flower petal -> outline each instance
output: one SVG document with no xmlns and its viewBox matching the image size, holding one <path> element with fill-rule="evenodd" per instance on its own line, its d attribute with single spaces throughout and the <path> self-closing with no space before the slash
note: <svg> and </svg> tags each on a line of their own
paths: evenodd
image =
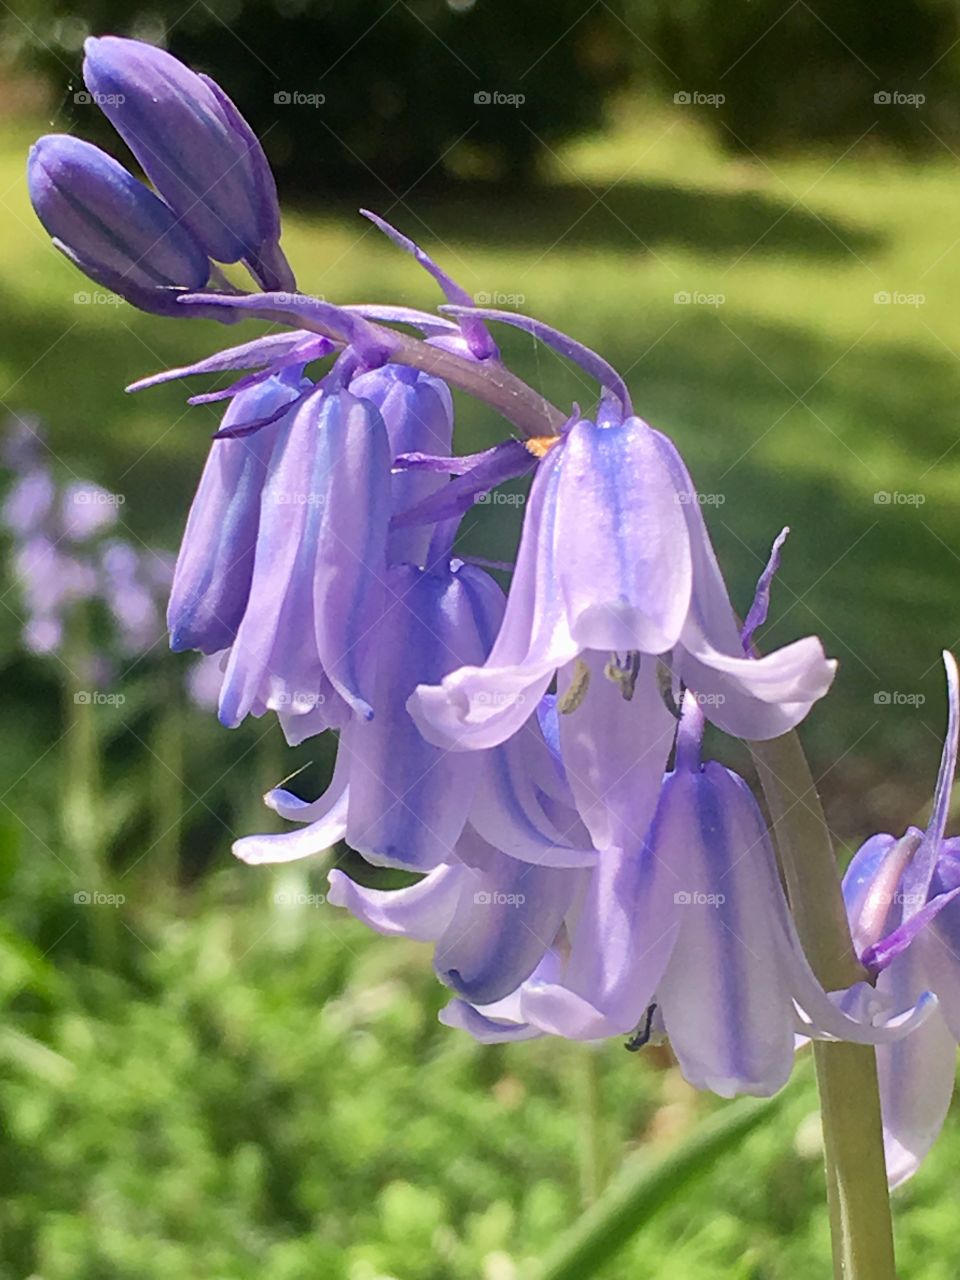
<svg viewBox="0 0 960 1280">
<path fill-rule="evenodd" d="M 952 1096 L 956 1070 L 956 1043 L 939 1011 L 935 1010 L 923 1025 L 906 1038 L 877 1048 L 877 1060 L 888 1177 L 892 1188 L 912 1177 L 941 1130 Z M 878 979 L 878 989 L 889 995 L 894 1002 L 903 1005 L 915 1001 L 926 984 L 926 975 L 912 949 L 896 960 Z"/>
<path fill-rule="evenodd" d="M 555 450 L 560 475 L 550 563 L 540 562 L 540 572 L 556 574 L 572 636 L 580 648 L 594 648 L 608 653 L 635 650 L 654 655 L 670 649 L 679 637 L 689 608 L 691 588 L 690 544 L 683 511 L 669 470 L 660 456 L 654 431 L 638 418 L 602 427 L 584 420 L 574 425 Z"/>
<path fill-rule="evenodd" d="M 341 768 L 339 760 L 333 779 L 326 793 L 317 801 L 303 808 L 298 815 L 288 811 L 284 816 L 294 817 L 298 822 L 309 820 L 309 824 L 297 830 L 243 837 L 233 844 L 232 851 L 241 861 L 253 865 L 288 862 L 325 852 L 344 838 L 346 831 L 349 791 L 347 769 Z M 279 800 L 277 792 L 270 792 L 265 799 L 270 806 L 283 813 L 283 801 Z"/>
<path fill-rule="evenodd" d="M 502 593 L 490 577 L 478 569 L 455 562 L 450 572 L 430 572 L 399 565 L 387 573 L 389 605 L 370 639 L 378 658 L 372 698 L 375 714 L 370 721 L 355 721 L 342 734 L 340 750 L 350 757 L 351 789 L 348 842 L 370 861 L 424 871 L 449 860 L 471 808 L 480 762 L 470 754 L 453 752 L 425 741 L 404 707 L 418 681 L 438 681 L 449 669 L 465 662 L 476 662 L 484 652 L 484 634 L 494 629 L 502 608 Z"/>
<path fill-rule="evenodd" d="M 629 701 L 624 698 L 623 686 L 603 674 L 608 656 L 591 651 L 582 658 L 590 677 L 583 702 L 568 714 L 559 714 L 560 743 L 567 776 L 580 814 L 597 848 L 633 847 L 642 842 L 654 813 L 677 724 L 664 704 L 656 678 L 656 659 L 643 654 Z M 558 702 L 561 706 L 571 683 L 571 666 L 562 669 L 558 678 Z"/>
<path fill-rule="evenodd" d="M 554 943 L 579 882 L 579 872 L 545 867 L 535 867 L 503 855 L 478 839 L 466 840 L 457 851 L 470 861 L 455 913 L 436 948 L 434 965 L 440 979 L 471 1004 L 488 1005 L 512 993 L 529 977 Z"/>
<path fill-rule="evenodd" d="M 503 742 L 534 712 L 556 669 L 577 655 L 578 647 L 571 637 L 556 588 L 552 546 L 559 470 L 557 463 L 559 446 L 555 446 L 541 463 L 531 488 L 514 576 L 500 630 L 484 666 L 465 666 L 447 675 L 438 686 L 421 685 L 416 691 L 408 707 L 423 735 L 431 742 L 447 743 L 458 749 L 491 747 Z"/>
<path fill-rule="evenodd" d="M 356 918 L 384 936 L 401 936 L 420 941 L 435 941 L 444 934 L 453 916 L 467 870 L 461 866 L 441 866 L 413 885 L 403 889 L 379 890 L 367 888 L 354 882 L 344 873 L 335 869 L 328 874 L 329 890 L 326 900 L 332 905 L 348 909 Z"/>
<path fill-rule="evenodd" d="M 260 529 L 261 499 L 270 456 L 282 427 L 263 430 L 250 439 L 214 441 L 187 521 L 176 565 L 167 616 L 174 651 L 194 648 L 209 654 L 232 645 L 247 606 L 254 569 L 255 550 Z M 272 412 L 297 399 L 300 390 L 289 374 L 273 378 L 233 400 L 222 421 L 227 425 L 237 425 Z"/>
</svg>

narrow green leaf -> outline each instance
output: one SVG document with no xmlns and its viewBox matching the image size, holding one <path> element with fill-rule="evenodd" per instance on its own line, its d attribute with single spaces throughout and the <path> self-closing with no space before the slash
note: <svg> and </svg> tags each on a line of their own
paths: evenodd
<svg viewBox="0 0 960 1280">
<path fill-rule="evenodd" d="M 558 1242 L 545 1261 L 538 1280 L 582 1280 L 610 1259 L 660 1208 L 684 1189 L 694 1178 L 707 1172 L 718 1159 L 740 1143 L 747 1133 L 778 1111 L 783 1094 L 774 1099 L 745 1098 L 726 1105 L 698 1126 L 691 1136 L 658 1160 L 642 1154 L 629 1161 L 599 1199 Z"/>
</svg>

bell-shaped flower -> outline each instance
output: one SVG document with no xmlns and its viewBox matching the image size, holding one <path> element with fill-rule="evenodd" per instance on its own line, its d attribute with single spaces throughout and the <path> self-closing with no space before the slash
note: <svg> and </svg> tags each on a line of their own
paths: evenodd
<svg viewBox="0 0 960 1280">
<path fill-rule="evenodd" d="M 643 838 L 672 743 L 672 719 L 658 695 L 658 668 L 669 669 L 675 682 L 697 689 L 707 716 L 726 732 L 759 740 L 787 732 L 829 687 L 834 669 L 815 638 L 806 638 L 763 658 L 745 657 L 736 620 L 706 530 L 697 493 L 672 442 L 634 416 L 623 419 L 608 408 L 601 422 L 577 421 L 548 448 L 535 476 L 526 510 L 518 558 L 503 624 L 485 664 L 454 671 L 438 685 L 419 687 L 410 707 L 423 733 L 435 742 L 455 742 L 459 748 L 490 746 L 505 740 L 527 717 L 556 674 L 561 696 L 563 751 L 580 810 L 598 847 L 636 843 Z"/>
<path fill-rule="evenodd" d="M 930 821 L 924 832 L 912 827 L 899 839 L 886 833 L 873 836 L 854 855 L 844 879 L 844 890 L 854 943 L 866 968 L 875 976 L 877 989 L 900 1005 L 916 999 L 924 991 L 930 990 L 938 997 L 938 1009 L 906 1040 L 878 1047 L 878 1068 L 888 1179 L 894 1187 L 914 1174 L 935 1141 L 946 1117 L 954 1087 L 957 1045 L 960 1033 L 960 838 L 944 838 L 955 771 L 960 718 L 957 667 L 950 653 L 944 653 L 949 696 L 949 726 L 945 740 Z"/>
<path fill-rule="evenodd" d="M 302 730 L 311 733 L 342 719 L 338 709 L 331 722 L 327 684 L 362 717 L 370 716 L 372 675 L 366 662 L 371 632 L 382 609 L 390 496 L 390 448 L 383 421 L 374 405 L 343 390 L 329 390 L 321 385 L 301 400 L 287 418 L 280 420 L 261 486 L 249 590 L 227 663 L 220 707 L 221 720 L 232 726 L 266 708 L 305 718 Z"/>
<path fill-rule="evenodd" d="M 362 373 L 350 381 L 350 393 L 374 404 L 381 414 L 387 430 L 392 458 L 409 453 L 423 453 L 445 456 L 450 454 L 453 428 L 453 405 L 449 388 L 441 380 L 404 366 L 386 364 L 380 368 Z M 394 514 L 408 510 L 445 486 L 448 477 L 428 472 L 402 470 L 393 476 L 391 484 L 391 509 Z M 426 564 L 431 533 L 429 526 L 393 528 L 390 535 L 388 553 L 391 563 Z"/>
<path fill-rule="evenodd" d="M 177 295 L 204 289 L 212 268 L 206 252 L 167 204 L 125 170 L 121 164 L 92 144 L 67 135 L 47 135 L 32 147 L 28 163 L 28 185 L 33 208 L 55 244 L 87 276 L 144 310 L 169 315 L 188 315 L 190 311 L 177 305 Z"/>
<path fill-rule="evenodd" d="M 586 872 L 524 863 L 494 849 L 468 830 L 457 844 L 454 861 L 437 867 L 415 884 L 400 890 L 374 890 L 358 885 L 337 869 L 330 873 L 329 903 L 349 909 L 353 915 L 381 934 L 435 943 L 434 966 L 438 977 L 468 1003 L 487 1005 L 506 997 L 530 977 L 549 950 L 575 902 Z"/>
<path fill-rule="evenodd" d="M 372 863 L 426 872 L 450 861 L 467 824 L 482 840 L 520 860 L 564 867 L 590 864 L 596 856 L 571 807 L 568 795 L 536 720 L 507 747 L 486 753 L 461 753 L 424 741 L 405 707 L 414 686 L 425 679 L 436 680 L 464 661 L 480 662 L 501 619 L 504 596 L 492 578 L 479 568 L 456 561 L 426 571 L 410 565 L 392 567 L 387 573 L 384 611 L 369 639 L 375 659 L 370 718 L 353 717 L 342 728 L 333 780 L 326 794 L 310 804 L 284 791 L 269 792 L 265 802 L 285 818 L 304 824 L 302 830 L 242 838 L 233 848 L 238 857 L 250 863 L 286 861 L 322 853 L 343 838 Z"/>
<path fill-rule="evenodd" d="M 528 714 L 557 672 L 585 653 L 662 655 L 678 678 L 701 694 L 708 717 L 726 732 L 749 739 L 764 739 L 788 731 L 829 688 L 834 670 L 816 639 L 806 638 L 761 659 L 744 658 L 736 621 L 704 523 L 698 495 L 672 442 L 636 417 L 610 417 L 602 422 L 578 421 L 549 448 L 536 474 L 527 507 L 515 574 L 501 632 L 485 665 L 453 672 L 440 687 L 419 689 L 415 712 L 432 736 L 455 738 L 463 745 L 488 746 L 504 740 Z"/>
<path fill-rule="evenodd" d="M 188 518 L 175 571 L 168 611 L 171 646 L 176 652 L 193 648 L 209 655 L 229 647 L 234 641 L 248 603 L 260 520 L 261 497 L 270 457 L 283 428 L 282 418 L 252 434 L 214 440 Z M 233 399 L 224 417 L 222 426 L 235 429 L 269 416 L 298 400 L 304 382 L 300 368 L 276 375 Z"/>
<path fill-rule="evenodd" d="M 905 1034 L 928 1014 L 931 1001 L 892 1016 L 865 983 L 838 1001 L 824 992 L 805 959 L 790 915 L 765 823 L 749 788 L 739 777 L 716 762 L 699 763 L 699 739 L 703 719 L 695 700 L 685 710 L 675 769 L 665 779 L 654 819 L 645 842 L 628 849 L 605 850 L 593 871 L 567 947 L 558 949 L 549 966 L 553 976 L 535 975 L 497 1009 L 453 1007 L 444 1019 L 490 1039 L 540 1032 L 578 1039 L 631 1035 L 633 1048 L 656 1026 L 668 1037 L 688 1082 L 726 1097 L 743 1092 L 767 1096 L 782 1087 L 791 1072 L 796 1033 L 870 1043 Z"/>
<path fill-rule="evenodd" d="M 196 74 L 170 54 L 141 41 L 109 36 L 85 41 L 84 80 L 93 97 L 136 157 L 148 177 L 184 227 L 209 256 L 224 264 L 242 261 L 265 289 L 292 290 L 294 278 L 279 247 L 280 216 L 274 179 L 259 141 L 228 96 L 208 77 Z"/>
</svg>

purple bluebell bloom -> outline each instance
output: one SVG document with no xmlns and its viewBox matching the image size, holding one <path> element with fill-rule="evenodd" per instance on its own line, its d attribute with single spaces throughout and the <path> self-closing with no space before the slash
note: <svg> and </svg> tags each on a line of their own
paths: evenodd
<svg viewBox="0 0 960 1280">
<path fill-rule="evenodd" d="M 260 518 L 261 497 L 271 453 L 283 429 L 282 418 L 245 438 L 214 440 L 189 515 L 175 571 L 167 617 L 173 650 L 197 649 L 206 654 L 221 651 L 233 643 L 249 597 Z M 223 426 L 234 427 L 267 417 L 298 402 L 304 382 L 299 369 L 274 376 L 233 399 L 223 419 Z"/>
<path fill-rule="evenodd" d="M 386 575 L 385 609 L 371 637 L 371 650 L 376 656 L 370 718 L 354 717 L 342 729 L 333 781 L 321 799 L 309 804 L 281 790 L 268 793 L 266 803 L 287 819 L 304 824 L 302 830 L 240 839 L 233 849 L 242 860 L 253 863 L 285 861 L 318 854 L 343 839 L 374 863 L 427 872 L 450 861 L 467 824 L 486 842 L 521 861 L 564 867 L 590 864 L 596 856 L 573 811 L 567 791 L 536 720 L 510 744 L 491 752 L 465 753 L 435 746 L 422 739 L 404 707 L 411 691 L 427 672 L 435 680 L 470 656 L 477 660 L 485 652 L 502 616 L 503 593 L 484 571 L 456 560 L 443 567 L 394 566 Z"/>
<path fill-rule="evenodd" d="M 211 257 L 222 263 L 244 262 L 264 289 L 293 290 L 294 277 L 279 247 L 280 217 L 274 180 L 259 141 L 227 95 L 210 78 L 196 74 L 172 55 L 140 41 L 108 36 L 85 41 L 84 82 L 180 223 Z"/>
<path fill-rule="evenodd" d="M 303 398 L 280 426 L 262 478 L 249 589 L 226 667 L 220 714 L 225 724 L 236 725 L 248 714 L 271 708 L 297 714 L 309 710 L 312 724 L 324 722 L 328 683 L 332 685 L 330 715 L 342 699 L 362 717 L 370 716 L 369 633 L 380 614 L 389 515 L 390 449 L 384 422 L 372 404 L 349 393 L 318 387 Z M 254 529 L 248 515 L 244 530 L 245 544 Z M 332 724 L 342 719 L 338 708 Z"/>
<path fill-rule="evenodd" d="M 537 970 L 570 912 L 587 872 L 524 863 L 502 854 L 468 830 L 456 846 L 455 861 L 439 866 L 410 888 L 385 892 L 364 888 L 336 869 L 330 873 L 328 902 L 344 908 L 377 932 L 435 943 L 434 966 L 439 978 L 470 1004 L 489 1005 L 510 995 Z"/>
<path fill-rule="evenodd" d="M 35 533 L 19 545 L 14 556 L 14 568 L 28 614 L 24 628 L 24 642 L 32 652 L 48 653 L 57 650 L 62 642 L 64 618 L 71 608 L 96 596 L 98 589 L 98 577 L 94 567 L 73 555 L 65 553 L 54 539 L 44 533 Z"/>
<path fill-rule="evenodd" d="M 15 537 L 23 539 L 35 534 L 45 527 L 52 513 L 56 499 L 56 488 L 52 475 L 46 467 L 34 465 L 19 478 L 4 499 L 2 510 L 2 522 Z"/>
<path fill-rule="evenodd" d="M 318 388 L 302 377 L 302 364 L 287 361 L 325 353 L 330 344 L 309 334 L 306 340 L 281 346 L 252 344 L 202 365 L 201 371 L 269 360 L 266 371 L 234 394 L 195 497 L 179 557 L 168 617 L 173 647 L 213 653 L 232 647 L 226 666 L 220 716 L 231 726 L 248 714 L 277 710 L 291 742 L 344 723 L 351 707 L 364 717 L 370 715 L 361 670 L 379 605 L 387 563 L 426 561 L 430 529 L 399 529 L 386 536 L 390 513 L 435 491 L 446 477 L 391 473 L 391 457 L 412 448 L 449 450 L 452 431 L 452 402 L 446 385 L 427 375 L 392 365 L 358 374 L 341 393 L 334 373 Z"/>
<path fill-rule="evenodd" d="M 64 537 L 73 542 L 83 542 L 112 527 L 118 519 L 118 496 L 99 485 L 83 481 L 76 481 L 66 486 L 61 497 L 60 508 L 60 523 Z"/>
<path fill-rule="evenodd" d="M 688 702 L 677 764 L 664 780 L 653 823 L 642 845 L 605 851 L 591 873 L 579 910 L 553 945 L 546 972 L 534 974 L 498 1008 L 467 1007 L 457 1001 L 442 1018 L 487 1040 L 525 1038 L 538 1032 L 576 1039 L 631 1036 L 633 1048 L 653 1029 L 667 1035 L 687 1081 L 726 1097 L 741 1093 L 768 1095 L 782 1087 L 791 1071 L 797 1033 L 870 1043 L 907 1034 L 931 1012 L 929 997 L 892 1011 L 866 984 L 832 998 L 820 986 L 807 963 L 792 922 L 764 821 L 747 784 L 716 762 L 700 763 L 698 747 L 703 718 L 695 701 Z"/>
<path fill-rule="evenodd" d="M 453 428 L 453 406 L 450 391 L 440 380 L 406 367 L 388 364 L 354 377 L 350 384 L 350 393 L 374 404 L 381 414 L 387 431 L 392 459 L 414 451 L 444 456 L 450 454 Z M 426 471 L 402 470 L 393 476 L 391 483 L 391 512 L 401 513 L 446 487 L 447 477 Z M 388 550 L 390 562 L 425 565 L 432 531 L 428 526 L 392 530 Z"/>
<path fill-rule="evenodd" d="M 175 304 L 178 293 L 202 290 L 210 277 L 209 257 L 166 204 L 103 151 L 87 142 L 65 135 L 51 135 L 41 138 L 31 150 L 28 163 L 28 185 L 35 212 L 57 246 L 86 275 L 144 310 L 163 314 L 187 314 Z"/>
<path fill-rule="evenodd" d="M 598 847 L 643 839 L 672 742 L 671 716 L 657 701 L 658 657 L 680 682 L 698 690 L 708 716 L 725 731 L 754 740 L 772 737 L 791 729 L 829 687 L 834 670 L 816 639 L 806 638 L 761 659 L 744 657 L 737 624 L 704 523 L 697 494 L 673 443 L 634 416 L 623 420 L 610 409 L 602 422 L 578 421 L 548 449 L 533 483 L 504 621 L 486 664 L 454 671 L 440 685 L 419 687 L 409 706 L 423 733 L 433 741 L 483 748 L 504 741 L 530 714 L 556 674 L 561 697 L 563 748 L 583 816 Z M 632 760 L 632 775 L 612 791 L 610 781 L 623 775 L 623 759 Z"/>
<path fill-rule="evenodd" d="M 878 1048 L 878 1067 L 888 1178 L 894 1187 L 913 1175 L 937 1138 L 947 1113 L 954 1088 L 957 1048 L 960 1032 L 960 838 L 944 836 L 956 766 L 960 713 L 957 666 L 951 654 L 944 653 L 949 695 L 949 718 L 930 820 L 924 832 L 912 826 L 900 839 L 884 833 L 869 838 L 853 857 L 844 879 L 844 892 L 855 947 L 868 971 L 875 977 L 877 990 L 898 1003 L 914 999 L 928 989 L 938 997 L 939 1007 L 908 1040 Z"/>
</svg>

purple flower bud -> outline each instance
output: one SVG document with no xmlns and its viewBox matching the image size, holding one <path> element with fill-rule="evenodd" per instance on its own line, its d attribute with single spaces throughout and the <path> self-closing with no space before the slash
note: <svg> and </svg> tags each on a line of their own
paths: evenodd
<svg viewBox="0 0 960 1280">
<path fill-rule="evenodd" d="M 244 261 L 266 289 L 293 289 L 294 278 L 279 248 L 280 217 L 274 180 L 259 141 L 229 98 L 210 79 L 196 74 L 172 55 L 139 41 L 110 36 L 86 41 L 84 71 L 86 85 L 141 164 L 148 177 L 185 226 L 213 258 L 224 263 Z"/>
<path fill-rule="evenodd" d="M 175 303 L 176 292 L 202 290 L 208 279 L 211 266 L 206 255 L 163 202 L 127 172 L 121 164 L 93 145 L 65 135 L 46 135 L 32 147 L 28 162 L 28 185 L 35 212 L 57 247 L 93 280 L 121 294 L 143 310 L 166 314 L 187 314 Z"/>
</svg>

